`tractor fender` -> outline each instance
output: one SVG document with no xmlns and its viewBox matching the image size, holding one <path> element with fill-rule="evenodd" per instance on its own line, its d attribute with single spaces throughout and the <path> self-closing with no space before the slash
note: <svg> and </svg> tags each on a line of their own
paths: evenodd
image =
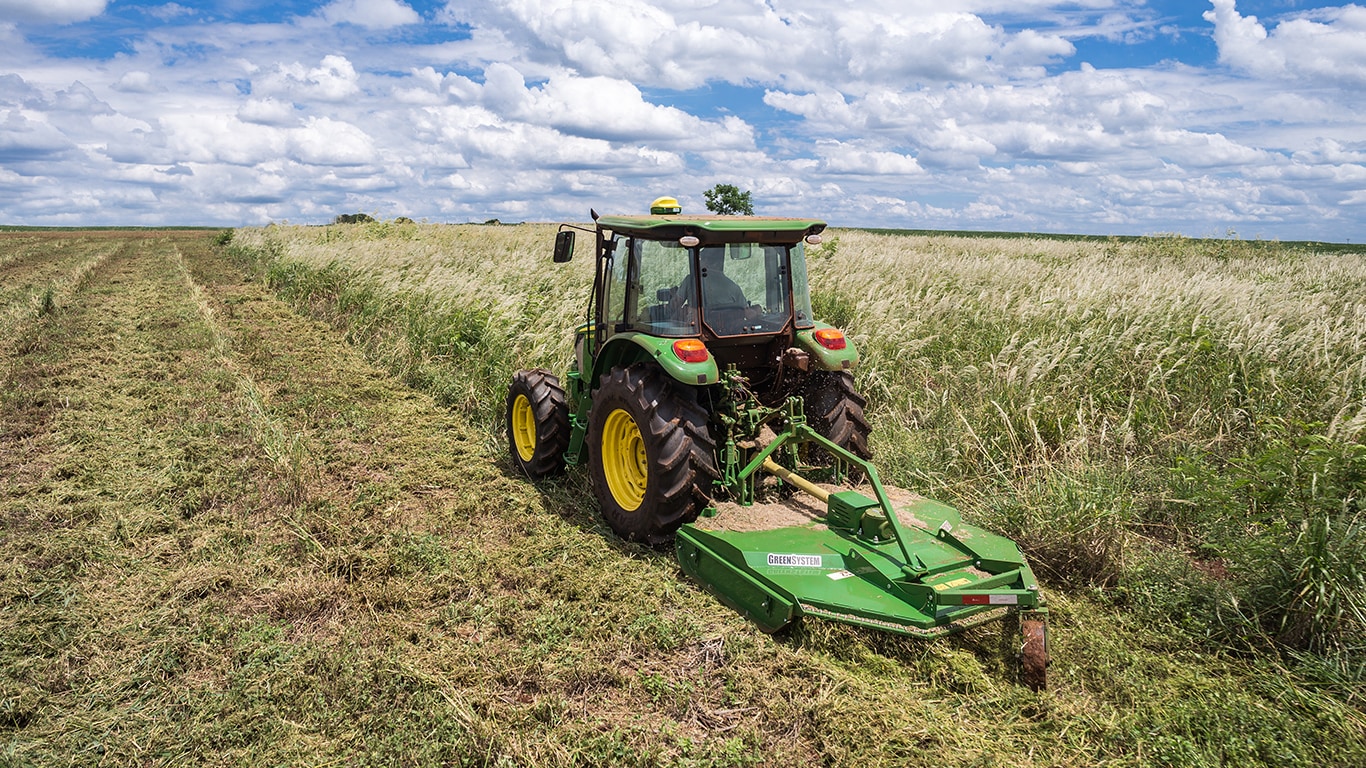
<svg viewBox="0 0 1366 768">
<path fill-rule="evenodd" d="M 817 331 L 825 329 L 834 329 L 834 326 L 817 321 L 813 327 L 798 330 L 796 334 L 797 346 L 808 353 L 819 370 L 836 371 L 853 369 L 859 360 L 859 355 L 852 340 L 845 336 L 846 346 L 839 350 L 832 350 L 823 346 L 816 340 L 814 335 Z"/>
<path fill-rule="evenodd" d="M 682 384 L 690 386 L 702 386 L 719 382 L 719 371 L 715 358 L 709 354 L 705 361 L 696 363 L 683 362 L 674 352 L 673 345 L 680 338 L 660 337 L 638 332 L 628 332 L 617 333 L 605 342 L 594 363 L 590 387 L 596 387 L 599 378 L 612 368 L 625 366 L 642 361 L 652 361 L 657 364 L 672 378 Z"/>
</svg>

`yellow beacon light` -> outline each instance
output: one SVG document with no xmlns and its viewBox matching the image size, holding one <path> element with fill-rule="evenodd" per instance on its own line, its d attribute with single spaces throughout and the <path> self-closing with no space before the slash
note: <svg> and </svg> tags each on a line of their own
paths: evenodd
<svg viewBox="0 0 1366 768">
<path fill-rule="evenodd" d="M 675 198 L 667 196 L 661 196 L 653 201 L 650 206 L 650 213 L 653 215 L 681 214 L 681 206 Z"/>
</svg>

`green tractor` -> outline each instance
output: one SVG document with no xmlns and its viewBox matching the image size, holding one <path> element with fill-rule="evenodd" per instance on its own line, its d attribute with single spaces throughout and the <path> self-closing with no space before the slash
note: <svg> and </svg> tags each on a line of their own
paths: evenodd
<svg viewBox="0 0 1366 768">
<path fill-rule="evenodd" d="M 512 465 L 537 480 L 586 463 L 606 523 L 621 537 L 654 546 L 673 544 L 683 569 L 728 605 L 771 633 L 807 615 L 923 638 L 951 633 L 1009 615 L 1018 615 L 1023 633 L 1020 656 L 1026 683 L 1039 690 L 1046 680 L 1046 610 L 1037 581 L 1015 543 L 962 522 L 954 508 L 882 484 L 870 459 L 865 403 L 852 383 L 859 352 L 841 331 L 812 317 L 804 246 L 819 243 L 826 223 L 811 219 L 684 215 L 673 198 L 659 198 L 648 216 L 594 216 L 596 274 L 586 321 L 578 327 L 566 384 L 546 369 L 517 371 L 507 397 L 507 425 Z M 554 262 L 568 262 L 573 256 L 576 228 L 565 224 L 555 239 Z"/>
</svg>

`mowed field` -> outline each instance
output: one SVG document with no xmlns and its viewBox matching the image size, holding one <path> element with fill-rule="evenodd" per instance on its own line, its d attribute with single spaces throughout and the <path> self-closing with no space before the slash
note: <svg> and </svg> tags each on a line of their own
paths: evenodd
<svg viewBox="0 0 1366 768">
<path fill-rule="evenodd" d="M 817 315 L 846 327 L 865 355 L 858 382 L 869 397 L 876 458 L 890 479 L 960 506 L 966 517 L 1020 540 L 1044 582 L 1052 609 L 1050 690 L 1036 695 L 1018 682 L 1007 626 L 927 643 L 813 620 L 768 637 L 685 578 L 669 554 L 617 541 L 600 521 L 583 472 L 538 487 L 511 473 L 499 429 L 506 378 L 517 367 L 562 368 L 588 296 L 587 248 L 566 268 L 548 263 L 553 228 L 380 224 L 210 231 L 0 232 L 0 765 L 303 765 L 1358 766 L 1366 763 L 1366 527 L 1360 504 L 1366 477 L 1366 258 L 1359 253 L 1225 241 L 1006 240 L 836 232 L 810 256 Z"/>
</svg>

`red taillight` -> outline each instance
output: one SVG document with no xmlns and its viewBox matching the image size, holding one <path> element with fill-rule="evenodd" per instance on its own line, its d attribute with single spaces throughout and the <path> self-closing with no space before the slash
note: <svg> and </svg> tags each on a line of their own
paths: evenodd
<svg viewBox="0 0 1366 768">
<path fill-rule="evenodd" d="M 846 349 L 847 341 L 842 331 L 835 329 L 821 329 L 814 332 L 814 337 L 821 346 L 833 351 Z"/>
<path fill-rule="evenodd" d="M 699 363 L 707 361 L 709 353 L 702 341 L 695 339 L 683 339 L 673 343 L 673 352 L 680 360 L 686 363 Z"/>
</svg>

